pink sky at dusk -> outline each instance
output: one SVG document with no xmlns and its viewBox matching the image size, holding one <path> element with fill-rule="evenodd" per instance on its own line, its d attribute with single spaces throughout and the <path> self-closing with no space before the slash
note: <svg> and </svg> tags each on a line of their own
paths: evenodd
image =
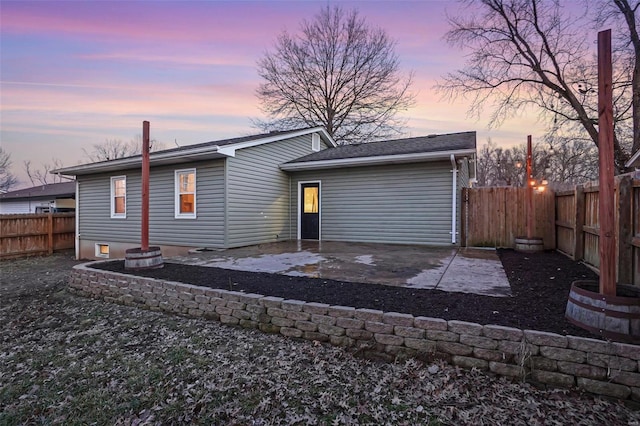
<svg viewBox="0 0 640 426">
<path fill-rule="evenodd" d="M 327 1 L 1 1 L 0 6 L 0 144 L 12 156 L 14 173 L 21 179 L 20 187 L 31 186 L 21 166 L 28 159 L 36 168 L 56 157 L 66 166 L 87 162 L 82 150 L 114 138 L 128 141 L 140 134 L 143 120 L 151 121 L 151 137 L 168 148 L 196 143 L 260 132 L 251 125 L 251 118 L 263 118 L 255 94 L 259 81 L 255 64 L 283 30 L 295 33 L 303 19 L 311 19 Z M 396 50 L 404 71 L 415 71 L 416 106 L 402 115 L 407 119 L 406 136 L 413 136 L 474 130 L 478 132 L 478 146 L 490 138 L 502 145 L 523 144 L 528 133 L 543 135 L 535 115 L 510 120 L 500 128 L 488 130 L 486 120 L 467 119 L 465 102 L 444 100 L 432 89 L 437 78 L 462 66 L 465 54 L 446 45 L 442 38 L 447 29 L 445 11 L 456 14 L 460 7 L 455 1 L 427 1 L 373 1 L 337 2 L 347 8 L 356 7 L 369 23 L 384 28 L 397 43 Z"/>
</svg>

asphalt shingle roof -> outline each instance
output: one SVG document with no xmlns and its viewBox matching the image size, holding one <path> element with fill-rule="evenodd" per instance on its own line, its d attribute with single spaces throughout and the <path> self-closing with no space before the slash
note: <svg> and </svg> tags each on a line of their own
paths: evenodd
<svg viewBox="0 0 640 426">
<path fill-rule="evenodd" d="M 212 141 L 195 144 L 186 145 L 174 148 L 153 151 L 152 154 L 177 152 L 207 147 L 223 146 L 246 142 L 281 135 L 298 132 L 306 129 L 293 129 L 295 130 L 279 131 L 274 131 L 267 133 L 232 138 Z M 120 158 L 118 159 L 135 158 L 141 158 L 141 154 Z M 95 164 L 106 163 L 114 159 L 110 159 L 97 162 L 90 164 Z"/>
<path fill-rule="evenodd" d="M 476 149 L 476 131 L 447 134 L 425 136 L 365 143 L 339 146 L 334 148 L 330 148 L 304 156 L 287 163 L 296 163 L 329 160 L 333 160 L 353 158 L 398 155 L 430 152 L 464 150 L 465 149 Z"/>
<path fill-rule="evenodd" d="M 63 183 L 58 183 L 43 185 L 11 191 L 6 193 L 0 194 L 0 199 L 5 201 L 10 200 L 29 198 L 42 197 L 69 196 L 75 194 L 76 184 L 75 182 L 61 182 Z"/>
</svg>

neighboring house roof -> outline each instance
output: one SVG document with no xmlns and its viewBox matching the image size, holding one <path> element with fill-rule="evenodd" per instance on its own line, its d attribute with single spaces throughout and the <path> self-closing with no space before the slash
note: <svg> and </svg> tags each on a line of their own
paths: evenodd
<svg viewBox="0 0 640 426">
<path fill-rule="evenodd" d="M 337 145 L 325 129 L 320 127 L 284 131 L 280 131 L 208 142 L 164 150 L 150 153 L 150 165 L 155 166 L 166 164 L 173 164 L 218 158 L 233 157 L 237 149 L 241 149 L 314 133 L 318 133 L 325 142 L 331 146 Z M 121 170 L 138 167 L 141 163 L 141 155 L 63 168 L 52 171 L 52 173 L 70 175 L 78 175 Z"/>
<path fill-rule="evenodd" d="M 340 146 L 323 150 L 288 162 L 281 165 L 281 169 L 289 171 L 351 166 L 438 160 L 449 159 L 451 155 L 455 157 L 476 154 L 476 131 L 425 136 Z"/>
<path fill-rule="evenodd" d="M 630 167 L 634 166 L 640 168 L 640 149 L 635 152 L 635 153 L 625 165 L 625 167 Z"/>
<path fill-rule="evenodd" d="M 76 186 L 76 182 L 63 182 L 61 183 L 47 184 L 13 191 L 0 194 L 0 201 L 7 201 L 42 198 L 72 198 L 75 196 Z"/>
</svg>

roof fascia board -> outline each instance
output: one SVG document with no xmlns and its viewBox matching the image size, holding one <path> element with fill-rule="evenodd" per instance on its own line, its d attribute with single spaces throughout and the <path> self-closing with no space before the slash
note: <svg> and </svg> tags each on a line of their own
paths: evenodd
<svg viewBox="0 0 640 426">
<path fill-rule="evenodd" d="M 349 167 L 383 164 L 388 163 L 401 163 L 418 161 L 449 160 L 451 155 L 458 157 L 474 154 L 476 152 L 473 148 L 463 150 L 446 151 L 434 152 L 406 154 L 351 158 L 313 161 L 281 164 L 280 168 L 286 171 L 290 171 Z"/>
<path fill-rule="evenodd" d="M 24 195 L 13 197 L 0 198 L 0 202 L 18 201 L 27 200 L 35 200 L 68 199 L 72 199 L 75 195 L 75 193 L 71 193 L 67 194 L 55 194 L 43 195 L 39 194 L 33 195 Z"/>
</svg>

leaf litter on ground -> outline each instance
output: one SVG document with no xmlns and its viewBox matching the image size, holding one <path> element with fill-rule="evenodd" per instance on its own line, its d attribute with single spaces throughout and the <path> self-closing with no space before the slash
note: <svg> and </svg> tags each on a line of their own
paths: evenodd
<svg viewBox="0 0 640 426">
<path fill-rule="evenodd" d="M 543 390 L 528 384 L 491 376 L 476 370 L 463 370 L 439 361 L 424 363 L 415 359 L 386 363 L 357 358 L 344 349 L 226 326 L 210 321 L 168 315 L 75 296 L 64 291 L 66 274 L 62 273 L 44 288 L 29 285 L 4 293 L 0 311 L 0 424 L 105 424 L 128 425 L 199 424 L 260 425 L 334 425 L 378 424 L 399 425 L 558 424 L 589 425 L 640 424 L 640 414 L 620 402 L 562 389 Z M 28 270 L 21 275 L 12 262 L 0 262 L 1 271 L 9 269 L 14 283 L 39 273 L 37 259 L 22 262 Z M 48 260 L 47 272 L 53 267 Z"/>
</svg>

